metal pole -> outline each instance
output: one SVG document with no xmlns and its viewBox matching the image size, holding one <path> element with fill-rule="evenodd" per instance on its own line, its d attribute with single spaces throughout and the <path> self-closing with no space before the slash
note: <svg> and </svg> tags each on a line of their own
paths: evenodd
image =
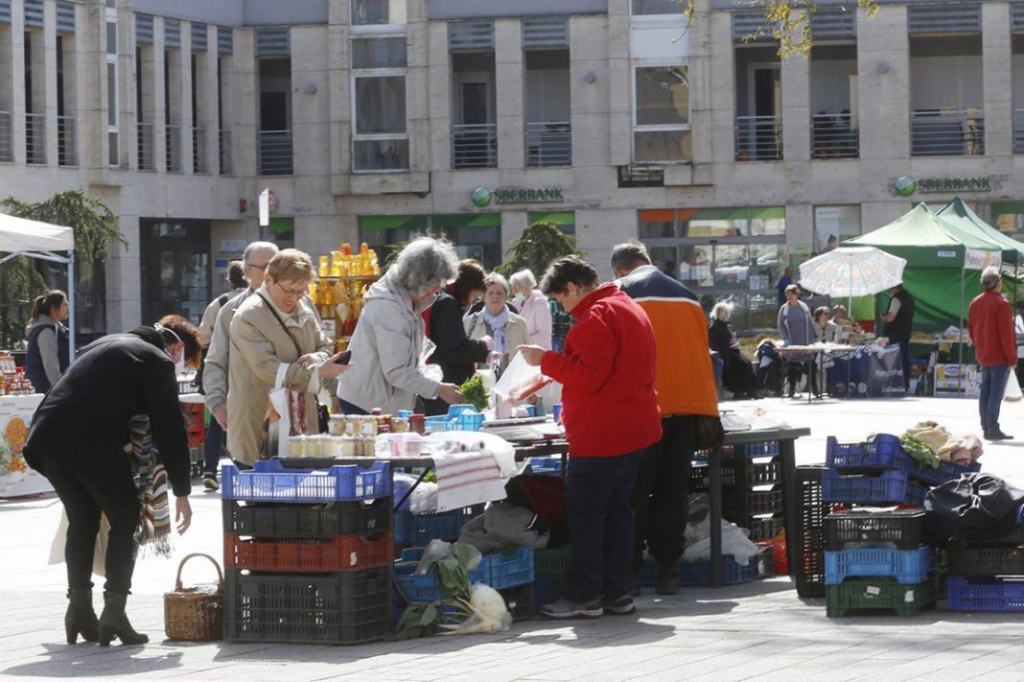
<svg viewBox="0 0 1024 682">
<path fill-rule="evenodd" d="M 75 281 L 74 250 L 69 251 L 68 268 L 69 324 L 69 360 L 73 361 L 75 357 L 76 349 L 75 341 L 76 327 Z"/>
<path fill-rule="evenodd" d="M 961 269 L 960 304 L 960 316 L 958 334 L 958 364 L 959 368 L 958 379 L 958 388 L 957 390 L 958 396 L 962 389 L 965 391 L 964 382 L 963 351 L 962 335 L 964 324 L 965 281 L 966 263 L 966 246 L 965 249 L 965 262 Z"/>
</svg>

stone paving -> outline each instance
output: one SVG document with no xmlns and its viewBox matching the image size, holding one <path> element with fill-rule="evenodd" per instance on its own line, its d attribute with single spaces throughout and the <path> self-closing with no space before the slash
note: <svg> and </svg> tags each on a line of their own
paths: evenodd
<svg viewBox="0 0 1024 682">
<path fill-rule="evenodd" d="M 194 528 L 175 540 L 175 559 L 141 559 L 127 610 L 136 628 L 151 635 L 150 645 L 135 647 L 64 644 L 62 617 L 66 607 L 63 565 L 46 565 L 61 506 L 54 496 L 0 501 L 0 524 L 5 542 L 0 557 L 0 680 L 73 678 L 114 680 L 165 679 L 300 682 L 339 679 L 355 682 L 422 682 L 450 680 L 501 682 L 667 680 L 741 681 L 944 680 L 1024 681 L 1024 653 L 1019 614 L 960 613 L 938 608 L 909 619 L 887 614 L 827 619 L 822 599 L 799 599 L 789 579 L 780 577 L 720 589 L 689 588 L 672 597 L 639 596 L 637 615 L 568 622 L 526 620 L 495 636 L 442 637 L 347 647 L 273 644 L 179 643 L 164 640 L 161 593 L 172 589 L 178 562 L 187 552 L 202 551 L 221 559 L 222 545 L 219 494 L 204 493 L 198 485 L 193 496 Z M 823 462 L 826 435 L 854 442 L 873 432 L 900 432 L 920 419 L 934 419 L 955 432 L 977 430 L 977 404 L 974 400 L 910 398 L 905 400 L 803 402 L 774 399 L 723 404 L 741 412 L 755 407 L 794 426 L 810 426 L 813 435 L 797 441 L 797 457 L 800 464 Z M 1021 436 L 1020 440 L 986 446 L 985 470 L 1024 484 L 1024 403 L 1004 403 L 1003 430 Z M 212 581 L 212 566 L 191 561 L 184 575 L 186 584 Z"/>
</svg>

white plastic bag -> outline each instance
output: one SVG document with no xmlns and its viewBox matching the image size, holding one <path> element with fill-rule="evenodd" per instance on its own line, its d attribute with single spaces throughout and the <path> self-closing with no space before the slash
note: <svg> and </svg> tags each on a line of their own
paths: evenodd
<svg viewBox="0 0 1024 682">
<path fill-rule="evenodd" d="M 1023 396 L 1014 368 L 1011 367 L 1003 399 L 1006 401 L 1015 402 L 1021 400 Z"/>
<path fill-rule="evenodd" d="M 542 374 L 539 366 L 532 366 L 528 364 L 522 354 L 518 353 L 513 358 L 495 385 L 495 392 L 506 398 L 510 403 L 519 403 L 551 383 L 552 379 Z"/>
<path fill-rule="evenodd" d="M 722 525 L 721 552 L 723 556 L 731 554 L 739 565 L 749 565 L 750 560 L 757 556 L 758 548 L 747 536 L 749 532 L 723 519 Z M 701 539 L 686 548 L 682 556 L 683 562 L 705 562 L 710 561 L 710 536 Z"/>
</svg>

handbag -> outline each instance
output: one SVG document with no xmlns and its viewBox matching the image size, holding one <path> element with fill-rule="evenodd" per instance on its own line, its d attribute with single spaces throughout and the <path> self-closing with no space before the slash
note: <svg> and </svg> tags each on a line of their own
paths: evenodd
<svg viewBox="0 0 1024 682">
<path fill-rule="evenodd" d="M 168 639 L 182 641 L 209 641 L 223 639 L 223 603 L 224 581 L 220 566 L 211 556 L 200 553 L 186 555 L 179 564 L 174 591 L 164 594 L 164 608 L 165 630 Z M 218 581 L 215 588 L 205 587 L 183 587 L 181 575 L 186 562 L 195 557 L 202 557 L 210 561 L 217 571 Z"/>
</svg>

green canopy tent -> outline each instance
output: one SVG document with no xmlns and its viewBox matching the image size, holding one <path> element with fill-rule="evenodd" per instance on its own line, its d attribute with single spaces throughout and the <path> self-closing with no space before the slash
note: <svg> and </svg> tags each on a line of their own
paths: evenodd
<svg viewBox="0 0 1024 682">
<path fill-rule="evenodd" d="M 915 330 L 935 332 L 957 324 L 962 328 L 967 302 L 982 290 L 978 277 L 965 275 L 966 270 L 979 271 L 988 266 L 1001 264 L 1002 247 L 989 238 L 956 226 L 936 214 L 926 205 L 922 203 L 892 223 L 855 238 L 844 241 L 842 245 L 859 246 L 872 246 L 908 260 L 903 274 L 904 286 L 916 299 L 916 309 L 914 323 Z"/>
<path fill-rule="evenodd" d="M 1013 265 L 1014 274 L 1013 283 L 1014 287 L 1012 300 L 1017 300 L 1017 285 L 1020 267 L 1024 262 L 1024 243 L 1014 239 L 988 224 L 973 212 L 958 196 L 937 213 L 943 219 L 962 230 L 970 231 L 983 236 L 1001 247 L 1003 266 Z"/>
</svg>

